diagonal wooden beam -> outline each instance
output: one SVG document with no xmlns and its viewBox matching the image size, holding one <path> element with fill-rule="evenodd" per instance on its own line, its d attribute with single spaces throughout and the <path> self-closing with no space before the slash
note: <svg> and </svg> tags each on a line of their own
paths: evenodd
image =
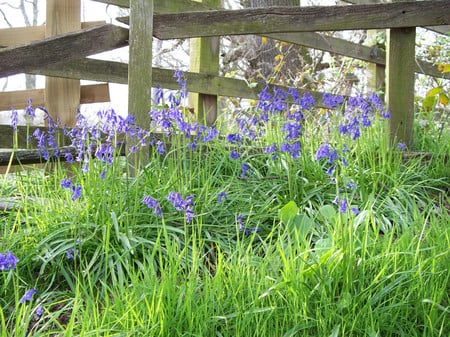
<svg viewBox="0 0 450 337">
<path fill-rule="evenodd" d="M 54 64 L 122 47 L 127 45 L 128 37 L 128 30 L 121 27 L 108 24 L 86 29 L 75 32 L 64 34 L 23 45 L 0 49 L 0 77 L 4 77 L 20 73 L 26 73 L 40 67 L 45 67 Z"/>
</svg>

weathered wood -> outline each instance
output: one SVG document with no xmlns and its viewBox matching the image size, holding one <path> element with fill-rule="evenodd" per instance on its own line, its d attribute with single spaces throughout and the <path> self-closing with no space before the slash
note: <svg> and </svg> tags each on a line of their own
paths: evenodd
<svg viewBox="0 0 450 337">
<path fill-rule="evenodd" d="M 214 9 L 218 8 L 214 5 L 208 5 L 207 1 L 202 2 L 198 2 L 189 0 L 169 0 L 171 1 L 163 0 L 155 0 L 154 3 L 154 13 L 175 13 L 191 11 L 197 11 Z M 95 0 L 93 1 L 114 5 L 125 8 L 130 8 L 130 0 Z"/>
<path fill-rule="evenodd" d="M 445 25 L 450 24 L 450 1 L 446 0 L 429 1 L 358 5 L 348 6 L 277 7 L 249 9 L 191 12 L 176 14 L 162 14 L 154 16 L 154 35 L 160 39 L 188 38 L 209 36 L 276 33 L 287 32 L 293 32 L 368 29 L 375 29 Z M 121 18 L 121 21 L 127 23 L 127 18 Z"/>
<path fill-rule="evenodd" d="M 450 26 L 446 25 L 445 26 L 441 26 L 423 27 L 430 30 L 443 34 L 450 32 Z M 372 4 L 379 3 L 382 1 L 380 0 L 340 0 L 342 1 L 353 4 Z M 421 0 L 416 0 L 419 1 L 423 1 Z"/>
<path fill-rule="evenodd" d="M 404 143 L 408 148 L 412 148 L 413 142 L 414 101 L 414 77 L 415 55 L 415 28 L 400 28 L 387 30 L 387 60 L 386 83 L 386 100 L 391 116 L 387 124 L 387 135 L 389 139 L 389 144 L 394 146 L 398 142 Z"/>
<path fill-rule="evenodd" d="M 36 129 L 39 129 L 44 132 L 47 128 L 43 126 L 17 126 L 16 134 L 14 134 L 14 131 L 11 126 L 7 125 L 0 125 L 0 148 L 6 149 L 10 149 L 12 146 L 12 141 L 17 134 L 17 147 L 23 149 L 29 149 L 36 148 L 36 140 L 27 139 L 32 136 Z M 70 144 L 70 139 L 64 135 L 62 129 L 57 129 L 56 128 L 57 132 L 54 136 L 61 141 L 61 145 L 65 145 Z"/>
<path fill-rule="evenodd" d="M 62 75 L 96 81 L 105 81 L 112 80 L 116 83 L 127 84 L 128 74 L 128 68 L 127 64 L 111 61 L 103 61 L 91 59 L 78 60 L 72 61 L 65 64 L 55 65 L 51 67 L 34 71 L 32 74 L 62 76 Z M 247 82 L 242 80 L 198 73 L 185 72 L 186 85 L 188 92 L 197 92 L 212 95 L 258 99 L 258 95 L 264 88 L 264 83 L 258 83 L 254 87 L 250 87 Z M 173 76 L 173 70 L 156 68 L 153 68 L 152 79 L 153 86 L 160 85 L 164 88 L 175 90 L 180 88 Z M 303 90 L 299 90 L 300 94 L 309 93 L 316 99 L 316 106 L 322 107 L 323 93 L 314 91 Z M 287 90 L 287 87 L 277 86 L 275 87 Z"/>
<path fill-rule="evenodd" d="M 134 115 L 136 124 L 140 127 L 146 129 L 149 127 L 151 121 L 149 114 L 151 103 L 152 71 L 152 47 L 153 25 L 153 0 L 131 0 L 130 7 L 129 57 L 128 78 L 128 113 Z M 149 156 L 149 152 L 137 151 L 134 156 L 130 161 L 132 172 L 139 172 L 141 165 L 147 164 Z"/>
<path fill-rule="evenodd" d="M 109 24 L 81 30 L 77 32 L 68 33 L 23 45 L 0 49 L 0 77 L 4 77 L 21 73 L 26 73 L 36 69 L 45 67 L 60 62 L 65 62 L 74 59 L 122 47 L 127 45 L 128 33 L 127 29 Z"/>
<path fill-rule="evenodd" d="M 70 126 L 74 126 L 76 122 L 76 116 L 80 103 L 80 80 L 68 79 L 62 78 L 46 77 L 44 93 L 45 106 L 50 114 L 55 120 L 58 119 L 65 125 Z M 70 32 L 81 30 L 81 0 L 46 0 L 46 14 L 45 37 L 47 38 Z"/>
<path fill-rule="evenodd" d="M 219 73 L 220 65 L 219 66 L 220 43 L 219 37 L 206 37 L 202 38 L 194 38 L 190 40 L 190 64 L 189 71 L 194 72 L 216 75 Z M 213 125 L 217 118 L 218 108 L 218 96 L 200 93 L 193 93 L 189 95 L 189 105 L 194 108 L 195 113 L 199 122 L 206 125 Z M 221 7 L 221 0 L 215 0 L 216 9 Z"/>
<path fill-rule="evenodd" d="M 311 48 L 329 52 L 335 54 L 357 59 L 381 66 L 386 66 L 386 54 L 383 50 L 370 47 L 355 43 L 342 39 L 318 33 L 310 32 L 304 32 L 302 33 L 288 33 L 266 34 L 264 35 L 270 38 L 304 46 Z M 431 76 L 443 78 L 450 78 L 450 74 L 439 72 L 436 66 L 431 63 L 418 60 L 416 60 L 415 72 L 425 74 Z M 378 71 L 382 72 L 384 71 L 384 67 L 379 67 Z"/>
<path fill-rule="evenodd" d="M 26 27 L 20 27 L 8 28 L 0 29 L 0 48 L 10 47 L 15 45 L 26 44 L 34 41 L 41 40 L 45 38 L 45 26 L 30 26 Z M 90 22 L 81 22 L 81 28 L 84 29 L 89 28 L 97 26 L 105 25 L 107 23 L 104 21 L 92 21 Z"/>
<path fill-rule="evenodd" d="M 7 92 L 0 92 L 0 111 L 10 110 L 11 108 L 18 109 L 25 109 L 28 104 L 28 100 L 32 99 L 32 104 L 35 108 L 39 106 L 45 106 L 44 95 L 44 89 L 30 89 L 32 90 L 27 90 Z M 110 102 L 109 86 L 106 82 L 102 84 L 82 85 L 80 89 L 80 103 L 83 104 L 107 102 Z"/>
<path fill-rule="evenodd" d="M 24 164 L 22 165 L 42 163 L 46 161 L 42 156 L 42 153 L 38 150 L 24 150 L 20 150 L 8 151 L 0 152 L 0 166 L 9 164 L 11 161 L 11 165 L 17 165 Z M 58 149 L 48 149 L 49 158 L 55 158 L 55 154 L 60 152 L 65 153 L 70 152 L 74 158 L 77 154 L 77 151 L 75 147 L 62 147 Z M 65 156 L 59 156 L 60 161 L 65 161 Z"/>
</svg>

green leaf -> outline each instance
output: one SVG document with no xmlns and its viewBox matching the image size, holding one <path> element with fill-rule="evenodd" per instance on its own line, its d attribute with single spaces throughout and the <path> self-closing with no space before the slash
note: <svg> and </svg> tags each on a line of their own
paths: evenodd
<svg viewBox="0 0 450 337">
<path fill-rule="evenodd" d="M 309 234 L 314 223 L 313 222 L 307 215 L 303 214 L 300 214 L 296 216 L 295 217 L 290 226 L 289 226 L 291 231 L 297 234 L 301 237 L 305 237 L 308 233 Z"/>
<path fill-rule="evenodd" d="M 436 87 L 431 89 L 427 92 L 426 97 L 435 96 L 439 94 L 443 91 L 443 88 L 441 87 Z"/>
<path fill-rule="evenodd" d="M 294 201 L 290 201 L 284 206 L 280 209 L 280 218 L 283 224 L 287 226 L 294 221 L 295 217 L 298 215 L 299 209 L 295 202 Z"/>
<path fill-rule="evenodd" d="M 319 210 L 319 212 L 327 221 L 332 222 L 336 218 L 337 212 L 335 208 L 333 206 L 329 205 L 324 205 Z"/>
</svg>

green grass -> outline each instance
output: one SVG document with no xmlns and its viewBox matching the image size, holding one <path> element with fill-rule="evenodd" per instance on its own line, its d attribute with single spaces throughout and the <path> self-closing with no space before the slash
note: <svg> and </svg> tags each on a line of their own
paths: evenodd
<svg viewBox="0 0 450 337">
<path fill-rule="evenodd" d="M 229 159 L 229 146 L 218 138 L 191 153 L 186 140 L 177 141 L 163 157 L 152 151 L 149 164 L 135 178 L 127 174 L 127 160 L 116 156 L 111 166 L 92 160 L 86 173 L 77 165 L 49 164 L 43 169 L 27 168 L 24 172 L 2 178 L 0 189 L 2 197 L 19 197 L 19 206 L 11 212 L 0 214 L 0 253 L 12 251 L 20 260 L 14 270 L 0 272 L 0 336 L 66 336 L 403 336 L 450 336 L 450 215 L 449 204 L 450 170 L 447 157 L 450 152 L 450 133 L 438 133 L 432 127 L 416 134 L 417 151 L 432 151 L 433 155 L 426 163 L 419 157 L 405 160 L 398 149 L 387 150 L 383 122 L 378 121 L 356 141 L 350 142 L 335 132 L 310 132 L 319 121 L 306 118 L 300 158 L 293 159 L 283 152 L 274 160 L 260 149 L 268 139 L 280 137 L 277 131 L 257 143 L 239 148 L 241 160 Z M 346 142 L 350 149 L 345 154 L 349 166 L 339 164 L 331 177 L 326 174 L 327 163 L 313 159 L 322 138 L 339 148 Z M 193 194 L 195 215 L 191 223 L 165 199 L 171 190 L 179 192 L 183 198 Z M 60 186 L 61 180 L 68 177 L 82 188 L 82 197 L 73 201 L 71 191 Z M 141 201 L 148 194 L 160 200 L 163 216 L 159 217 Z M 356 215 L 349 209 L 343 214 L 333 202 L 337 195 L 360 212 Z M 38 289 L 30 302 L 19 304 L 22 295 L 30 288 Z M 246 179 L 240 177 L 242 161 L 250 166 Z M 217 202 L 217 195 L 225 190 L 227 197 L 221 204 Z M 260 229 L 245 233 L 240 227 Z M 73 253 L 74 259 L 66 258 L 67 251 Z"/>
</svg>

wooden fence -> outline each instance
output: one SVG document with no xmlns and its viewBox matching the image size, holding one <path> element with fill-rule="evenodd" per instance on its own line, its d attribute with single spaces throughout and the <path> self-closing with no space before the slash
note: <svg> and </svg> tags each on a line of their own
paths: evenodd
<svg viewBox="0 0 450 337">
<path fill-rule="evenodd" d="M 191 71 L 185 73 L 188 92 L 198 93 L 191 102 L 195 107 L 200 121 L 213 124 L 217 111 L 217 96 L 241 97 L 255 99 L 265 84 L 261 83 L 251 88 L 245 81 L 218 76 L 218 63 L 219 37 L 225 35 L 255 34 L 355 58 L 386 68 L 386 101 L 391 113 L 388 135 L 390 139 L 412 145 L 412 125 L 414 117 L 414 73 L 418 72 L 433 76 L 443 76 L 434 65 L 415 60 L 415 28 L 419 26 L 431 28 L 440 32 L 446 32 L 450 23 L 450 0 L 426 1 L 406 1 L 378 4 L 368 0 L 346 0 L 355 5 L 347 6 L 307 7 L 279 7 L 230 10 L 218 9 L 220 0 L 204 0 L 200 2 L 188 0 L 93 0 L 101 2 L 130 8 L 130 16 L 119 20 L 129 25 L 129 29 L 110 24 L 86 25 L 76 30 L 70 27 L 63 31 L 52 31 L 46 38 L 20 45 L 0 49 L 0 77 L 21 73 L 37 74 L 78 80 L 82 79 L 103 82 L 127 83 L 129 87 L 129 113 L 135 114 L 138 125 L 145 126 L 151 121 L 149 116 L 151 87 L 157 84 L 169 89 L 177 89 L 178 85 L 172 76 L 173 70 L 152 68 L 152 36 L 162 39 L 190 38 L 195 57 L 191 57 Z M 320 31 L 354 30 L 357 29 L 388 29 L 387 52 L 374 54 L 372 48 L 316 33 Z M 121 47 L 129 44 L 129 64 L 89 59 L 85 56 Z M 66 10 L 78 0 L 46 0 L 53 6 L 60 6 Z M 318 106 L 322 104 L 323 92 L 310 92 L 316 99 Z M 67 106 L 56 106 L 50 110 L 67 115 Z M 71 84 L 73 96 L 79 96 L 79 87 Z M 5 126 L 0 126 L 0 135 L 5 134 Z"/>
</svg>

